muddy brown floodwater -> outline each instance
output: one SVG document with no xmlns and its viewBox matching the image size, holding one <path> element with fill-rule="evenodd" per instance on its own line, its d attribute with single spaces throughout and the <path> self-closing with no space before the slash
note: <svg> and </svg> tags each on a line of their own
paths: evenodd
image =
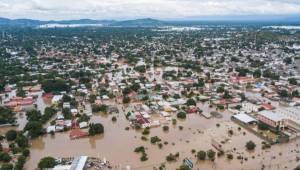
<svg viewBox="0 0 300 170">
<path fill-rule="evenodd" d="M 104 125 L 105 131 L 104 135 L 75 140 L 69 140 L 69 133 L 58 133 L 54 136 L 48 135 L 32 140 L 31 155 L 25 166 L 26 170 L 31 170 L 35 168 L 41 158 L 46 156 L 61 157 L 73 157 L 83 155 L 105 158 L 111 162 L 114 169 L 120 169 L 130 165 L 132 169 L 151 170 L 156 167 L 165 162 L 166 156 L 170 153 L 180 152 L 180 156 L 178 161 L 173 163 L 166 163 L 167 169 L 174 170 L 180 166 L 184 158 L 188 157 L 193 160 L 196 169 L 216 169 L 220 170 L 227 169 L 233 170 L 246 169 L 261 169 L 263 163 L 267 169 L 291 169 L 297 166 L 296 158 L 299 154 L 300 141 L 293 141 L 287 144 L 276 145 L 268 150 L 261 150 L 261 142 L 263 141 L 256 136 L 244 130 L 238 131 L 238 126 L 230 121 L 230 113 L 225 112 L 222 119 L 206 119 L 197 114 L 188 115 L 187 120 L 178 120 L 176 126 L 169 124 L 170 128 L 169 132 L 163 132 L 162 127 L 152 128 L 148 137 L 157 136 L 161 138 L 163 142 L 167 140 L 168 144 L 159 149 L 157 145 L 150 144 L 150 141 L 145 141 L 141 140 L 141 133 L 131 129 L 127 132 L 124 128 L 129 126 L 129 123 L 122 112 L 117 117 L 117 122 L 113 123 L 111 120 L 112 115 L 103 116 L 99 115 L 94 115 L 91 120 L 93 122 L 100 122 Z M 191 152 L 192 149 L 198 150 L 204 150 L 213 149 L 211 142 L 212 138 L 228 140 L 223 146 L 226 152 L 234 154 L 234 159 L 230 161 L 224 156 L 216 159 L 215 162 L 208 161 L 197 162 L 195 157 Z M 139 146 L 144 146 L 149 159 L 144 162 L 140 162 L 140 154 L 135 153 L 134 149 Z M 247 152 L 245 149 L 245 143 L 250 140 L 254 141 L 257 146 L 254 152 Z M 248 159 L 244 161 L 237 160 L 237 155 L 242 155 Z M 230 128 L 235 132 L 230 138 L 227 133 Z M 184 130 L 179 130 L 178 126 L 183 126 Z M 215 126 L 219 123 L 220 127 Z M 246 132 L 245 136 L 242 132 Z M 236 148 L 235 152 L 232 148 Z"/>
</svg>

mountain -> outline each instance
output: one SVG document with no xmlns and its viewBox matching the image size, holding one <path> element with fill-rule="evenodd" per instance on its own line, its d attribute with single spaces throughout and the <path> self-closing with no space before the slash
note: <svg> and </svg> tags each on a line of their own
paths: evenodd
<svg viewBox="0 0 300 170">
<path fill-rule="evenodd" d="M 239 23 L 243 23 L 278 24 L 300 24 L 300 15 L 291 15 L 287 16 L 283 15 L 267 16 L 268 15 L 262 16 L 253 16 L 208 16 L 204 17 L 190 18 L 179 20 L 175 20 L 163 21 L 150 18 L 137 19 L 133 20 L 125 20 L 121 21 L 111 20 L 94 20 L 90 19 L 70 20 L 55 21 L 53 20 L 48 21 L 44 21 L 28 19 L 14 19 L 0 18 L 0 26 L 9 26 L 32 27 L 36 27 L 49 24 L 56 25 L 61 25 L 66 26 L 73 25 L 88 26 L 99 25 L 104 26 L 127 27 L 147 27 L 170 26 L 193 26 L 207 24 L 222 24 Z"/>
<path fill-rule="evenodd" d="M 5 18 L 0 18 L 0 26 L 36 26 L 44 24 L 45 22 L 37 20 L 25 19 L 17 19 L 13 20 Z"/>
<path fill-rule="evenodd" d="M 168 23 L 163 21 L 158 20 L 150 18 L 146 18 L 142 19 L 128 20 L 115 22 L 111 24 L 110 25 L 110 26 L 114 26 L 127 27 L 152 27 L 163 26 L 168 25 Z"/>
<path fill-rule="evenodd" d="M 109 25 L 117 21 L 112 20 L 93 20 L 89 19 L 71 20 L 53 21 L 54 20 L 49 21 L 45 21 L 26 19 L 14 19 L 0 18 L 0 26 L 13 26 L 30 27 L 34 27 L 43 25 L 48 24 L 62 24 L 66 25 L 79 24 L 83 25 L 86 24 L 96 24 Z"/>
<path fill-rule="evenodd" d="M 78 25 L 78 24 L 82 25 L 99 24 L 106 26 L 110 26 L 131 27 L 149 27 L 162 26 L 166 24 L 166 22 L 149 18 L 132 20 L 119 21 L 111 20 L 94 20 L 88 19 L 72 20 L 52 21 L 54 20 L 49 21 L 45 21 L 26 19 L 14 19 L 0 18 L 0 26 L 13 26 L 30 27 L 34 27 L 49 24 L 57 24 L 70 25 L 74 24 Z"/>
</svg>

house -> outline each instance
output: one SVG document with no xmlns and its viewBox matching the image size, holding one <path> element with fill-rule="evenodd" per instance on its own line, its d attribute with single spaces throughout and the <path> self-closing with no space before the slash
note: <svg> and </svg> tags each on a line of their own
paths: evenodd
<svg viewBox="0 0 300 170">
<path fill-rule="evenodd" d="M 80 130 L 81 129 L 86 128 L 88 127 L 88 123 L 86 122 L 80 122 L 79 125 Z"/>
<path fill-rule="evenodd" d="M 271 111 L 265 110 L 258 112 L 257 119 L 262 122 L 274 128 L 281 127 L 283 126 L 282 120 L 283 122 L 283 117 L 278 114 L 275 113 Z"/>
<path fill-rule="evenodd" d="M 51 101 L 52 104 L 58 104 L 61 99 L 63 98 L 63 95 L 54 95 Z"/>
<path fill-rule="evenodd" d="M 270 104 L 265 103 L 260 106 L 266 110 L 272 110 L 276 108 Z"/>
<path fill-rule="evenodd" d="M 170 115 L 168 112 L 162 111 L 160 112 L 161 116 L 165 117 L 169 117 Z"/>
<path fill-rule="evenodd" d="M 250 116 L 246 114 L 242 113 L 234 115 L 233 114 L 232 118 L 241 122 L 245 124 L 250 124 L 256 122 L 257 122 L 257 120 Z"/>
<path fill-rule="evenodd" d="M 47 128 L 47 133 L 55 132 L 56 131 L 56 127 L 54 126 L 50 126 L 48 127 Z"/>
<path fill-rule="evenodd" d="M 257 112 L 259 111 L 259 106 L 255 104 L 248 102 L 243 102 L 242 105 L 242 111 L 245 111 L 246 113 Z"/>
<path fill-rule="evenodd" d="M 284 117 L 284 125 L 292 129 L 300 132 L 300 108 L 299 106 L 297 107 L 284 107 L 276 109 L 275 112 L 283 117 Z"/>
<path fill-rule="evenodd" d="M 70 110 L 71 106 L 70 102 L 64 102 L 63 104 L 63 108 L 69 108 Z"/>
</svg>

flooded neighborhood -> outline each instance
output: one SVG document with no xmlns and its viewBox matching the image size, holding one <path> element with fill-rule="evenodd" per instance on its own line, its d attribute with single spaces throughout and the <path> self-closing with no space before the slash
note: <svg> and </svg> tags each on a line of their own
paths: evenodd
<svg viewBox="0 0 300 170">
<path fill-rule="evenodd" d="M 49 23 L 45 22 L 29 27 L 0 26 L 2 34 L 0 41 L 0 147 L 0 170 L 41 170 L 45 169 L 60 170 L 103 170 L 107 169 L 120 170 L 246 170 L 299 170 L 300 166 L 300 47 L 300 29 L 296 26 L 254 23 L 230 23 L 164 22 L 150 18 L 124 21 L 102 21 L 86 24 Z"/>
</svg>

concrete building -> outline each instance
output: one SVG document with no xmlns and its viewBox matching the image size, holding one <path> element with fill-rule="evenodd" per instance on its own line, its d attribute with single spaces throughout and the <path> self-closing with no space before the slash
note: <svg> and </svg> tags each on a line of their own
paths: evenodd
<svg viewBox="0 0 300 170">
<path fill-rule="evenodd" d="M 282 116 L 271 111 L 265 110 L 258 112 L 257 119 L 262 122 L 274 128 L 279 127 L 283 127 L 283 120 L 284 118 Z"/>
<path fill-rule="evenodd" d="M 242 111 L 247 112 L 245 113 L 258 112 L 259 108 L 259 106 L 255 104 L 248 102 L 243 102 L 242 105 Z"/>
<path fill-rule="evenodd" d="M 276 109 L 276 113 L 281 116 L 284 117 L 284 125 L 294 130 L 299 131 L 300 131 L 300 108 L 299 106 L 297 107 L 292 107 L 280 108 Z"/>
</svg>

